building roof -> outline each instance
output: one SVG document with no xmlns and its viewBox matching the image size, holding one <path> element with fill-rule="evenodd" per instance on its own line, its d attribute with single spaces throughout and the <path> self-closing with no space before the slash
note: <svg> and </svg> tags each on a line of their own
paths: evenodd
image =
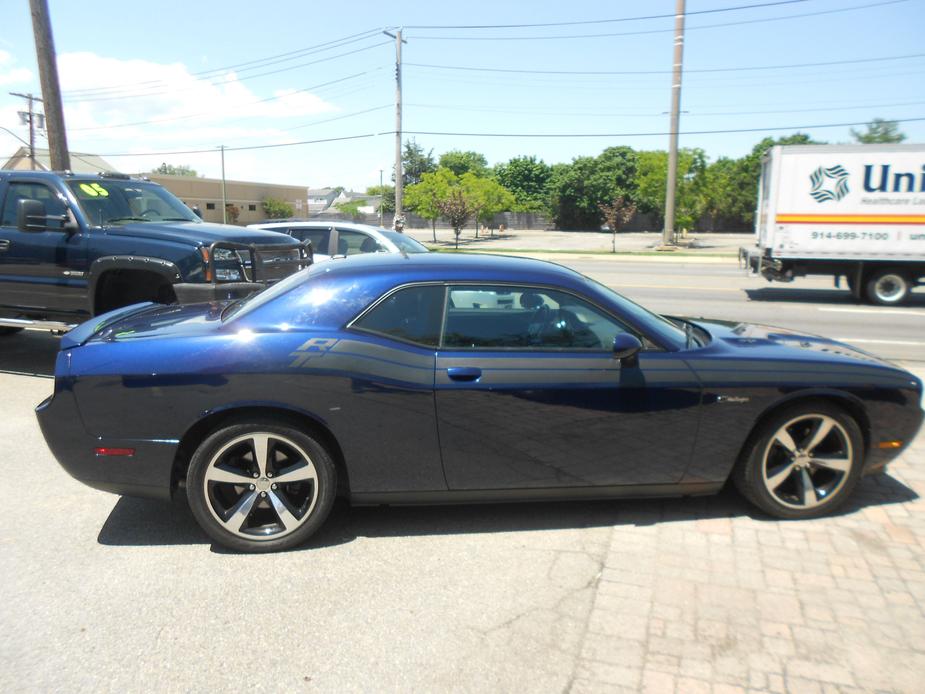
<svg viewBox="0 0 925 694">
<path fill-rule="evenodd" d="M 75 152 L 69 152 L 70 158 L 70 170 L 76 173 L 96 173 L 101 172 L 118 173 L 117 169 L 99 156 L 87 153 Z M 30 170 L 29 152 L 26 147 L 21 147 L 3 164 L 2 169 L 25 170 Z M 38 170 L 51 171 L 50 150 L 35 148 L 35 155 L 36 166 Z"/>
<path fill-rule="evenodd" d="M 307 194 L 310 197 L 326 197 L 334 193 L 334 189 L 330 188 L 323 188 L 319 189 L 308 189 Z"/>
</svg>

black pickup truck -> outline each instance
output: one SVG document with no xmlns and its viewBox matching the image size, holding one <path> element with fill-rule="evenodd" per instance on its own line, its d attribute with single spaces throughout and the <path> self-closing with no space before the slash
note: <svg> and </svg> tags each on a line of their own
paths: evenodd
<svg viewBox="0 0 925 694">
<path fill-rule="evenodd" d="M 9 334 L 28 327 L 62 331 L 95 315 L 138 302 L 182 303 L 235 298 L 252 292 L 311 263 L 311 248 L 285 234 L 203 222 L 194 212 L 163 187 L 144 179 L 117 174 L 82 175 L 66 172 L 0 171 L 0 334 Z"/>
</svg>

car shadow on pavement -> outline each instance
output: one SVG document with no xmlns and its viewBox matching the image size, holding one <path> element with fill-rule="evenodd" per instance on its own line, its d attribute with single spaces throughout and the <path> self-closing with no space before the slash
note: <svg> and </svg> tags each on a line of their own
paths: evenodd
<svg viewBox="0 0 925 694">
<path fill-rule="evenodd" d="M 52 376 L 54 372 L 55 359 L 60 345 L 60 338 L 48 332 L 36 331 L 23 331 L 12 335 L 0 336 L 0 372 L 34 376 Z"/>
<path fill-rule="evenodd" d="M 800 303 L 805 302 L 823 304 L 858 305 L 867 305 L 860 301 L 853 299 L 847 289 L 814 289 L 774 287 L 766 287 L 755 289 L 743 289 L 750 301 L 793 303 Z M 903 305 L 905 307 L 925 307 L 925 293 L 914 292 L 909 295 Z"/>
<path fill-rule="evenodd" d="M 649 525 L 747 516 L 760 522 L 778 522 L 752 507 L 728 484 L 718 495 L 691 498 L 602 500 L 597 501 L 470 504 L 446 506 L 397 506 L 351 507 L 344 501 L 338 501 L 324 525 L 307 543 L 293 551 L 301 551 L 347 544 L 361 537 L 398 537 L 573 529 L 635 525 Z M 119 499 L 99 533 L 98 543 L 111 546 L 147 546 L 209 544 L 210 540 L 193 518 L 183 494 L 178 494 L 171 503 L 125 497 Z M 867 507 L 909 502 L 919 497 L 916 492 L 888 474 L 862 478 L 853 494 L 836 515 L 851 515 Z M 213 543 L 211 548 L 214 553 L 237 554 Z"/>
</svg>

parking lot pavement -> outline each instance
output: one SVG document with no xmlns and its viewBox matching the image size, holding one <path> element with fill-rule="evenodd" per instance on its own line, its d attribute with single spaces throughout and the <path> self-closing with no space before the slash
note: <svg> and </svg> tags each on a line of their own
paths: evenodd
<svg viewBox="0 0 925 694">
<path fill-rule="evenodd" d="M 785 692 L 920 691 L 925 665 L 925 500 L 925 435 L 883 476 L 865 479 L 843 512 L 832 518 L 798 522 L 768 521 L 728 490 L 716 497 L 674 500 L 351 509 L 339 505 L 321 532 L 301 551 L 267 556 L 235 555 L 210 545 L 184 506 L 115 497 L 83 487 L 61 471 L 45 447 L 31 410 L 52 388 L 34 364 L 25 376 L 0 372 L 7 488 L 0 537 L 0 691 L 232 690 L 383 691 L 526 691 Z"/>
</svg>

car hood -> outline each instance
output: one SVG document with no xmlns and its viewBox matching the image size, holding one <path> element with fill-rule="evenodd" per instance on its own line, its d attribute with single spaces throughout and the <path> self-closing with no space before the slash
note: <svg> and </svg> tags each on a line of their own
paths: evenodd
<svg viewBox="0 0 925 694">
<path fill-rule="evenodd" d="M 275 245 L 293 247 L 298 246 L 299 242 L 290 236 L 283 233 L 210 223 L 182 222 L 135 222 L 122 225 L 107 227 L 107 233 L 111 235 L 179 242 L 186 243 L 210 245 L 218 240 L 244 244 L 255 244 L 263 246 Z"/>
<path fill-rule="evenodd" d="M 828 338 L 801 331 L 765 325 L 702 318 L 689 320 L 710 333 L 713 339 L 712 347 L 747 351 L 757 358 L 767 358 L 854 362 L 862 362 L 866 364 L 899 368 L 886 360 L 856 347 Z"/>
<path fill-rule="evenodd" d="M 61 342 L 61 350 L 73 348 L 92 341 L 120 341 L 133 339 L 179 335 L 186 337 L 210 333 L 221 326 L 221 311 L 230 302 L 217 302 L 183 305 L 163 305 L 148 302 L 121 308 L 99 316 L 76 327 L 63 336 Z"/>
</svg>

